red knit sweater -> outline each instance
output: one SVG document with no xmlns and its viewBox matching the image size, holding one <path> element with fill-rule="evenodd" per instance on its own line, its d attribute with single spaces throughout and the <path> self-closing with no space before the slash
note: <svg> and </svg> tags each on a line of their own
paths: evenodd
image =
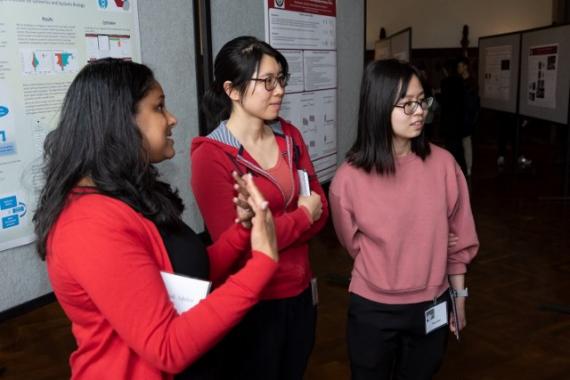
<svg viewBox="0 0 570 380">
<path fill-rule="evenodd" d="M 48 275 L 57 298 L 72 323 L 72 328 L 78 348 L 70 357 L 72 379 L 168 379 L 185 368 L 215 345 L 244 315 L 259 300 L 259 294 L 276 270 L 277 264 L 262 253 L 255 253 L 243 269 L 196 306 L 178 316 L 169 299 L 160 276 L 160 270 L 172 272 L 172 267 L 160 235 L 154 224 L 121 201 L 98 194 L 71 194 L 68 203 L 50 232 L 47 251 Z M 227 256 L 236 257 L 249 244 L 239 237 L 243 234 L 230 233 L 219 237 L 217 243 L 208 248 L 212 278 L 227 276 Z"/>
<path fill-rule="evenodd" d="M 191 186 L 205 223 L 214 241 L 225 231 L 233 228 L 236 211 L 232 199 L 236 194 L 231 173 L 235 170 L 242 173 L 253 172 L 254 181 L 268 202 L 274 217 L 280 258 L 277 272 L 262 294 L 262 299 L 275 299 L 296 296 L 306 289 L 312 275 L 310 268 L 307 241 L 323 228 L 328 216 L 328 206 L 325 194 L 317 178 L 307 150 L 300 132 L 292 125 L 280 119 L 272 125 L 280 151 L 288 163 L 294 186 L 294 191 L 291 197 L 286 197 L 277 180 L 266 171 L 260 168 L 256 161 L 244 150 L 223 124 L 207 137 L 198 137 L 193 140 L 191 157 L 192 169 Z M 311 224 L 305 209 L 297 207 L 299 188 L 297 169 L 305 169 L 309 174 L 311 190 L 316 192 L 321 196 L 323 212 L 319 220 Z"/>
</svg>

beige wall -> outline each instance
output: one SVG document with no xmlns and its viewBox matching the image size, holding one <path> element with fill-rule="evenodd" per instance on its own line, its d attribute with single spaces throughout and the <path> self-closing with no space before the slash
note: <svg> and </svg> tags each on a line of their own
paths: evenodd
<svg viewBox="0 0 570 380">
<path fill-rule="evenodd" d="M 460 47 L 462 28 L 464 24 L 469 25 L 470 30 L 469 35 L 470 47 L 477 47 L 479 37 L 550 25 L 552 21 L 552 0 L 367 0 L 367 27 L 366 31 L 367 49 L 373 49 L 374 41 L 378 38 L 380 27 L 384 27 L 388 35 L 399 31 L 408 27 L 412 27 L 412 48 L 437 48 Z"/>
</svg>

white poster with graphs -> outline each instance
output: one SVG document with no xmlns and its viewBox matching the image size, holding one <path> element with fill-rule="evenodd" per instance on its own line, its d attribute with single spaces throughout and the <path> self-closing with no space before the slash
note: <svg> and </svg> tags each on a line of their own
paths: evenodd
<svg viewBox="0 0 570 380">
<path fill-rule="evenodd" d="M 511 68 L 513 50 L 511 45 L 505 45 L 501 46 L 495 46 L 484 48 L 485 64 L 483 81 L 484 85 L 482 89 L 483 97 L 494 100 L 507 101 L 510 99 L 511 95 L 510 91 L 511 87 Z"/>
<path fill-rule="evenodd" d="M 280 116 L 287 120 L 300 129 L 307 146 L 319 180 L 324 183 L 332 178 L 336 169 L 337 157 L 337 103 L 337 61 L 336 38 L 336 0 L 265 0 L 265 16 L 266 40 L 283 54 L 288 62 L 291 76 L 282 105 Z"/>
<path fill-rule="evenodd" d="M 0 251 L 29 243 L 34 240 L 32 218 L 38 192 L 42 185 L 41 175 L 43 144 L 46 135 L 56 126 L 61 105 L 67 89 L 80 69 L 89 62 L 100 58 L 111 57 L 137 61 L 141 61 L 137 3 L 135 0 L 0 0 Z"/>
<path fill-rule="evenodd" d="M 528 96 L 527 101 L 529 105 L 556 109 L 556 92 L 558 65 L 558 52 L 559 48 L 558 44 L 549 44 L 551 45 L 534 46 L 530 47 L 528 54 Z"/>
</svg>

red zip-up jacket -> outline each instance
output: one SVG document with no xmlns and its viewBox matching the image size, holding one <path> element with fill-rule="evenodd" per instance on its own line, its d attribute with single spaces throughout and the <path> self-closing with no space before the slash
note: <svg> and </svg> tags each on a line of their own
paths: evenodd
<svg viewBox="0 0 570 380">
<path fill-rule="evenodd" d="M 192 175 L 191 184 L 195 197 L 209 233 L 214 240 L 233 225 L 236 211 L 232 200 L 237 194 L 233 187 L 232 170 L 244 174 L 248 172 L 252 173 L 254 181 L 268 202 L 274 217 L 280 257 L 277 272 L 261 295 L 262 299 L 274 299 L 292 297 L 297 295 L 307 288 L 312 275 L 310 267 L 308 251 L 308 240 L 320 231 L 326 222 L 329 212 L 325 194 L 317 179 L 309 154 L 300 132 L 291 124 L 280 119 L 270 125 L 273 130 L 280 151 L 288 163 L 295 188 L 288 200 L 276 180 L 259 165 L 232 134 L 223 123 L 206 137 L 198 137 L 193 140 L 191 152 Z M 308 171 L 311 190 L 321 195 L 323 212 L 319 220 L 311 223 L 305 210 L 297 206 L 299 189 L 298 168 Z M 234 269 L 244 264 L 242 260 Z"/>
</svg>

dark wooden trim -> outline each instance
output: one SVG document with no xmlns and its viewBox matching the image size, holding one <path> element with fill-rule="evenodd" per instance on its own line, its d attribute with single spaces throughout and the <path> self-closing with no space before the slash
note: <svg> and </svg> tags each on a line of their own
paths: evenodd
<svg viewBox="0 0 570 380">
<path fill-rule="evenodd" d="M 211 9 L 209 0 L 193 0 L 194 14 L 195 55 L 197 93 L 199 121 L 199 135 L 205 135 L 208 133 L 207 128 L 207 122 L 204 114 L 200 106 L 203 95 L 209 88 L 213 78 L 212 67 L 213 69 L 212 58 L 211 18 Z"/>
<path fill-rule="evenodd" d="M 564 182 L 562 190 L 562 195 L 566 200 L 570 200 L 570 103 L 568 106 L 568 117 L 566 120 L 566 163 L 564 166 Z M 568 97 L 569 101 L 570 101 L 570 96 Z"/>
<path fill-rule="evenodd" d="M 500 34 L 484 36 L 479 37 L 479 40 L 488 38 L 492 38 L 506 36 L 517 34 L 521 34 L 538 31 L 546 29 L 551 29 L 561 27 L 569 26 L 570 24 L 570 23 L 567 23 L 563 24 L 550 25 L 539 27 L 522 30 L 511 32 Z"/>
<path fill-rule="evenodd" d="M 363 13 L 363 49 L 365 53 L 364 52 L 363 63 L 363 67 L 368 61 L 366 55 L 368 51 L 367 49 L 366 51 L 367 41 L 367 0 L 363 0 L 363 8 L 364 6 Z"/>
<path fill-rule="evenodd" d="M 50 293 L 28 301 L 24 303 L 4 311 L 0 312 L 0 323 L 13 318 L 18 317 L 36 309 L 56 301 L 54 293 L 50 291 Z"/>
</svg>

